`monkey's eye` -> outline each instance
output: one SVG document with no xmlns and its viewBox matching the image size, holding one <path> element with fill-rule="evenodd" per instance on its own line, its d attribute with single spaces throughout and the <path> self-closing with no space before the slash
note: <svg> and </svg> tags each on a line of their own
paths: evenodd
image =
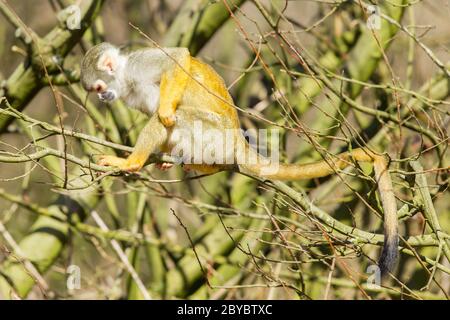
<svg viewBox="0 0 450 320">
<path fill-rule="evenodd" d="M 102 92 L 106 91 L 107 87 L 106 83 L 105 82 L 101 80 L 97 80 L 94 84 L 92 89 L 98 93 L 102 93 Z"/>
</svg>

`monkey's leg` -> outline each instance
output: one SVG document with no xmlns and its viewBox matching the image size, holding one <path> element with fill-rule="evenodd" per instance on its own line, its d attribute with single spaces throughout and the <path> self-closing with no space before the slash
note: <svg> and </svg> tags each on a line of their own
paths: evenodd
<svg viewBox="0 0 450 320">
<path fill-rule="evenodd" d="M 118 168 L 123 171 L 132 172 L 138 171 L 143 167 L 149 156 L 152 153 L 166 142 L 167 138 L 167 131 L 156 115 L 153 115 L 145 127 L 141 131 L 133 151 L 127 159 L 109 155 L 101 156 L 98 165 L 113 166 Z"/>
<path fill-rule="evenodd" d="M 187 55 L 177 62 L 173 70 L 164 73 L 161 78 L 160 89 L 160 105 L 158 110 L 158 114 L 161 121 L 166 127 L 173 126 L 175 121 L 175 112 L 186 88 L 189 78 L 191 56 Z"/>
</svg>

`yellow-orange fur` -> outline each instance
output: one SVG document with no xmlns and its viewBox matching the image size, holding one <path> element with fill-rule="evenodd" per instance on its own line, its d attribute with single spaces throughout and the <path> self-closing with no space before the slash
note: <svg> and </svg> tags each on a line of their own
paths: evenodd
<svg viewBox="0 0 450 320">
<path fill-rule="evenodd" d="M 126 159 L 110 156 L 102 156 L 98 164 L 117 167 L 124 171 L 138 171 L 143 167 L 150 154 L 158 149 L 170 153 L 176 146 L 173 136 L 177 130 L 193 130 L 194 123 L 199 121 L 203 123 L 206 130 L 211 129 L 223 132 L 230 129 L 234 132 L 237 143 L 236 149 L 231 150 L 237 158 L 238 151 L 243 149 L 252 152 L 239 130 L 240 126 L 237 110 L 233 106 L 233 101 L 222 78 L 215 72 L 213 68 L 195 58 L 183 55 L 182 49 L 174 52 L 181 52 L 176 63 L 169 64 L 167 59 L 175 59 L 171 57 L 159 58 L 166 69 L 161 73 L 160 86 L 160 103 L 156 115 L 151 115 L 150 120 L 140 134 L 137 142 L 131 155 Z M 392 269 L 397 255 L 397 247 L 398 243 L 396 202 L 388 169 L 388 162 L 383 156 L 375 154 L 367 149 L 357 149 L 337 155 L 337 159 L 306 164 L 279 164 L 277 171 L 269 174 L 262 173 L 268 164 L 263 161 L 255 163 L 238 163 L 238 169 L 243 172 L 278 180 L 294 180 L 309 179 L 329 175 L 349 165 L 352 161 L 373 162 L 377 181 L 384 211 L 385 241 L 381 258 L 379 264 L 383 272 Z M 93 73 L 91 60 L 100 55 L 94 49 L 95 55 L 88 53 L 83 64 L 82 73 L 84 73 L 83 82 L 86 88 L 90 88 L 89 83 L 96 79 Z M 231 169 L 236 170 L 236 166 L 226 166 L 218 164 L 195 163 L 187 165 L 191 169 L 205 173 L 212 173 L 222 170 Z M 154 56 L 155 52 L 150 50 L 146 57 L 145 51 L 133 59 L 141 58 L 143 62 L 133 61 L 142 70 L 156 71 L 157 65 L 148 65 L 144 63 L 147 56 Z M 128 94 L 127 98 L 133 101 L 141 101 L 140 97 L 136 97 Z M 135 96 L 146 92 L 136 92 Z M 107 50 L 109 45 L 103 45 Z M 173 65 L 167 69 L 167 65 Z"/>
<path fill-rule="evenodd" d="M 175 71 L 170 75 L 164 74 L 161 83 L 161 89 L 160 105 L 158 112 L 159 116 L 166 119 L 172 117 L 175 113 L 177 105 L 195 106 L 206 109 L 225 117 L 236 120 L 236 127 L 239 127 L 238 115 L 235 108 L 233 108 L 233 101 L 222 78 L 219 77 L 213 68 L 193 57 L 190 57 L 190 62 L 183 65 L 177 65 Z"/>
</svg>

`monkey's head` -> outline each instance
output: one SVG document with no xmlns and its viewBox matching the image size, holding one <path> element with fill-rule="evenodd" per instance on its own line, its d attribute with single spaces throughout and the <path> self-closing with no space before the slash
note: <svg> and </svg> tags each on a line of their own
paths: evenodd
<svg viewBox="0 0 450 320">
<path fill-rule="evenodd" d="M 126 56 L 122 55 L 119 49 L 111 44 L 107 43 L 101 43 L 91 48 L 84 57 L 81 64 L 81 82 L 84 89 L 90 92 L 97 92 L 99 99 L 103 101 L 110 102 L 120 98 L 124 93 L 125 95 L 122 74 L 126 63 Z"/>
</svg>

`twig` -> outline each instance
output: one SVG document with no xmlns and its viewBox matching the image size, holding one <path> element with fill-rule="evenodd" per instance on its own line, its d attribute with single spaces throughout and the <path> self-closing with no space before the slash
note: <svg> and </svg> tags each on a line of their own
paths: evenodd
<svg viewBox="0 0 450 320">
<path fill-rule="evenodd" d="M 150 300 L 152 299 L 150 295 L 142 281 L 136 271 L 128 260 L 127 256 L 120 246 L 119 242 L 115 240 L 111 240 L 110 243 L 116 253 L 135 282 L 137 286 L 142 294 L 145 300 Z M 99 227 L 104 231 L 109 231 L 108 227 L 103 221 L 96 211 L 92 211 L 91 214 L 92 217 Z"/>
<path fill-rule="evenodd" d="M 443 232 L 441 227 L 431 198 L 429 189 L 425 174 L 421 172 L 423 172 L 423 168 L 419 161 L 411 161 L 410 164 L 413 170 L 417 172 L 415 179 L 416 184 L 418 188 L 413 190 L 422 198 L 423 212 L 426 219 L 437 239 L 442 245 L 444 254 L 450 263 L 450 239 L 443 237 Z"/>
</svg>

